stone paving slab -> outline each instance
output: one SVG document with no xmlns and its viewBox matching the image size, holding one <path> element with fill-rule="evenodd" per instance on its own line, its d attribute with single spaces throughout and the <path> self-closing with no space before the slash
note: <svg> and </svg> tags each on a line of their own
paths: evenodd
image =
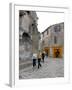
<svg viewBox="0 0 72 90">
<path fill-rule="evenodd" d="M 26 79 L 39 78 L 53 78 L 60 77 L 64 77 L 64 62 L 63 58 L 45 58 L 45 62 L 44 63 L 42 62 L 41 61 L 42 67 L 41 66 L 39 70 L 37 67 L 37 65 L 34 69 L 32 66 L 26 68 L 19 71 L 19 75 L 20 79 Z"/>
</svg>

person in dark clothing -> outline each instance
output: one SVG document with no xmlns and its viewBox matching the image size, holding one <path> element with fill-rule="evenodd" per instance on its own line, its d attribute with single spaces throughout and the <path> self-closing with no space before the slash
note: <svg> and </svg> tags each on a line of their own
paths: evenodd
<svg viewBox="0 0 72 90">
<path fill-rule="evenodd" d="M 40 61 L 41 63 L 41 58 L 38 58 L 38 70 L 40 66 L 41 68 L 41 64 Z"/>
<path fill-rule="evenodd" d="M 42 53 L 42 59 L 44 63 L 44 59 L 45 55 L 46 54 Z"/>
<path fill-rule="evenodd" d="M 36 66 L 36 59 L 33 59 L 33 67 Z"/>
<path fill-rule="evenodd" d="M 41 54 L 39 52 L 38 57 L 38 70 L 40 66 L 41 68 Z"/>
<path fill-rule="evenodd" d="M 32 61 L 33 59 L 33 67 L 37 66 L 36 65 L 37 54 L 36 56 L 36 54 L 33 54 Z"/>
</svg>

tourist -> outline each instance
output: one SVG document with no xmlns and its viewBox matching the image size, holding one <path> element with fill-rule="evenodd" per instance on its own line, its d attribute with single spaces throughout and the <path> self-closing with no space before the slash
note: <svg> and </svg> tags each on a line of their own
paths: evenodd
<svg viewBox="0 0 72 90">
<path fill-rule="evenodd" d="M 40 66 L 41 68 L 41 53 L 39 52 L 37 56 L 38 60 L 38 70 Z"/>
<path fill-rule="evenodd" d="M 37 55 L 38 54 L 34 53 L 32 58 L 33 62 L 33 69 L 36 65 Z"/>
<path fill-rule="evenodd" d="M 45 55 L 43 51 L 42 55 L 42 59 L 44 63 L 44 59 Z"/>
</svg>

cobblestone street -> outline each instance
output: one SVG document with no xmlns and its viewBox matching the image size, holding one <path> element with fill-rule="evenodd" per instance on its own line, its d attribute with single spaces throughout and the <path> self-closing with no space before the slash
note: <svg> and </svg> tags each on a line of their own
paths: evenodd
<svg viewBox="0 0 72 90">
<path fill-rule="evenodd" d="M 38 69 L 37 65 L 38 66 L 37 64 L 36 67 L 32 68 L 34 67 L 30 66 L 26 68 L 19 71 L 19 78 L 22 79 L 26 79 L 39 78 L 50 78 L 63 77 L 64 75 L 64 59 L 62 58 L 45 58 L 45 62 L 43 62 L 45 63 L 41 62 L 42 65 L 43 66 Z"/>
</svg>

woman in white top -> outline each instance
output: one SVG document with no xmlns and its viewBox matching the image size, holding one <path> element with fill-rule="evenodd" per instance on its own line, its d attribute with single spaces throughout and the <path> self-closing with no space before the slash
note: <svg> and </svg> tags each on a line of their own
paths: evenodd
<svg viewBox="0 0 72 90">
<path fill-rule="evenodd" d="M 33 62 L 33 67 L 37 66 L 36 65 L 37 55 L 38 54 L 34 53 L 32 58 Z"/>
</svg>

